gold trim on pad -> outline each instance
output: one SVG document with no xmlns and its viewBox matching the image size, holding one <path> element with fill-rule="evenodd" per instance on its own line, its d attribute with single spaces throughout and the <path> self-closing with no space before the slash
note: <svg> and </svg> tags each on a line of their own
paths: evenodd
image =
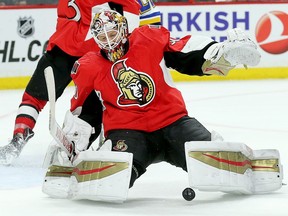
<svg viewBox="0 0 288 216">
<path fill-rule="evenodd" d="M 229 152 L 221 151 L 217 152 L 213 151 L 208 152 L 196 151 L 191 151 L 188 153 L 189 157 L 193 158 L 215 168 L 228 171 L 233 172 L 240 174 L 244 174 L 248 168 L 254 171 L 280 172 L 279 163 L 279 159 L 259 159 L 251 160 L 240 152 Z"/>
<path fill-rule="evenodd" d="M 65 167 L 63 166 L 53 165 L 49 167 L 46 173 L 46 177 L 50 176 L 51 177 L 70 177 L 74 168 L 72 167 Z"/>
<path fill-rule="evenodd" d="M 252 169 L 252 167 L 251 160 L 245 156 L 240 152 L 223 152 L 225 151 L 219 152 L 203 152 L 191 151 L 188 153 L 189 157 L 193 158 L 206 164 L 221 170 L 224 170 L 237 173 L 239 174 L 243 174 L 245 173 L 247 169 Z"/>
<path fill-rule="evenodd" d="M 280 172 L 279 165 L 279 160 L 277 159 L 257 159 L 252 161 L 252 165 L 253 171 L 261 171 Z"/>
<path fill-rule="evenodd" d="M 82 182 L 100 179 L 110 176 L 128 168 L 129 167 L 129 163 L 125 162 L 112 162 L 92 161 L 83 161 L 75 167 L 72 175 L 75 176 L 78 182 Z"/>
</svg>

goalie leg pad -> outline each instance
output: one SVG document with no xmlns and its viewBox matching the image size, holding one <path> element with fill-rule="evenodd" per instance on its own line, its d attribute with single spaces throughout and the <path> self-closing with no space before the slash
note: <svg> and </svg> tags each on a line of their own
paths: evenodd
<svg viewBox="0 0 288 216">
<path fill-rule="evenodd" d="M 53 198 L 68 198 L 68 193 L 70 182 L 70 178 L 73 171 L 73 167 L 68 167 L 56 165 L 52 165 L 48 168 L 42 187 L 42 192 L 48 195 Z"/>
<path fill-rule="evenodd" d="M 261 150 L 255 150 L 253 151 L 254 155 L 254 159 L 252 160 L 253 176 L 255 187 L 255 193 L 263 193 L 280 189 L 282 187 L 283 175 L 283 168 L 281 164 L 280 157 L 278 150 L 272 149 L 265 149 Z"/>
<path fill-rule="evenodd" d="M 190 187 L 206 191 L 221 191 L 231 193 L 252 194 L 269 192 L 279 189 L 282 185 L 282 169 L 270 169 L 268 172 L 267 165 L 266 169 L 254 165 L 259 164 L 262 159 L 262 164 L 266 161 L 266 166 L 269 162 L 275 167 L 279 166 L 279 155 L 276 154 L 277 150 L 270 151 L 262 150 L 254 151 L 243 143 L 225 142 L 200 142 L 187 142 L 185 145 L 185 152 L 189 179 Z M 260 152 L 267 157 L 259 157 Z M 271 183 L 274 186 L 270 186 Z"/>
<path fill-rule="evenodd" d="M 72 173 L 73 169 L 72 163 L 70 161 L 67 155 L 58 145 L 58 144 L 53 141 L 52 141 L 49 146 L 44 160 L 43 166 L 44 168 L 48 168 L 46 173 L 42 187 L 43 192 L 51 197 L 56 198 L 67 198 L 68 196 L 68 191 L 70 183 L 70 177 Z"/>
<path fill-rule="evenodd" d="M 251 194 L 253 190 L 252 178 L 253 176 L 251 168 L 250 170 L 252 155 L 253 155 L 252 150 L 243 144 L 239 143 L 217 142 L 187 142 L 185 145 L 186 159 L 190 186 L 204 191 L 218 191 L 238 193 Z"/>
<path fill-rule="evenodd" d="M 102 201 L 111 202 L 122 202 L 127 199 L 129 186 L 131 175 L 132 161 L 133 155 L 130 153 L 122 152 L 100 151 L 84 151 L 79 154 L 77 158 L 74 162 L 74 166 L 73 172 L 71 178 L 71 182 L 69 190 L 69 199 L 85 199 Z"/>
</svg>

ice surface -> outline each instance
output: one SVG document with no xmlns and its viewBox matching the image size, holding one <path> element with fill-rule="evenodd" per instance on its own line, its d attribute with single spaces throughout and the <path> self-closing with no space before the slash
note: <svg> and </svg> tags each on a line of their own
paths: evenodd
<svg viewBox="0 0 288 216">
<path fill-rule="evenodd" d="M 89 201 L 75 201 L 50 198 L 41 192 L 41 186 L 45 171 L 42 167 L 45 152 L 51 140 L 48 129 L 48 105 L 39 117 L 35 130 L 35 135 L 24 149 L 21 155 L 11 167 L 0 167 L 0 216 L 51 216 L 102 215 L 100 216 L 117 215 L 166 215 L 221 216 L 259 216 L 288 216 L 288 186 L 283 186 L 281 190 L 265 195 L 241 196 L 225 194 L 220 192 L 197 192 L 196 198 L 190 202 L 184 200 L 181 195 L 183 189 L 188 186 L 187 174 L 183 171 L 166 163 L 159 163 L 151 166 L 143 176 L 137 180 L 134 186 L 129 192 L 128 200 L 122 204 L 117 204 Z M 275 148 L 279 150 L 284 168 L 284 183 L 286 181 L 288 162 L 288 79 L 276 80 L 208 82 L 175 83 L 182 92 L 190 115 L 195 117 L 210 130 L 214 130 L 218 132 L 228 141 L 242 142 L 254 149 Z M 17 108 L 22 96 L 23 90 L 11 90 L 7 91 L 0 91 L 1 104 L 0 109 L 0 145 L 6 144 L 11 139 Z M 65 113 L 69 106 L 71 96 L 74 92 L 73 88 L 69 87 L 58 101 L 56 109 L 58 122 L 62 123 Z"/>
</svg>

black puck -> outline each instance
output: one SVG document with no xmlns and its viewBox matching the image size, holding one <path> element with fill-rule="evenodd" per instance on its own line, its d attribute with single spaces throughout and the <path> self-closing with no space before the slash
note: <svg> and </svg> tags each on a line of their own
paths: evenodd
<svg viewBox="0 0 288 216">
<path fill-rule="evenodd" d="M 191 188 L 185 188 L 182 193 L 183 198 L 188 201 L 190 201 L 194 199 L 196 195 L 194 190 Z"/>
</svg>

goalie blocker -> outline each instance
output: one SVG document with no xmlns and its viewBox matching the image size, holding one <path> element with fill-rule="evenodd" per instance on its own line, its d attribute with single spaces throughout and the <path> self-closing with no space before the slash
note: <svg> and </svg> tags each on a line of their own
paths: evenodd
<svg viewBox="0 0 288 216">
<path fill-rule="evenodd" d="M 132 166 L 132 154 L 124 152 L 98 151 L 84 151 L 79 153 L 79 154 L 73 163 L 73 167 L 70 167 L 53 164 L 48 168 L 43 185 L 42 190 L 45 194 L 55 198 L 66 198 L 75 200 L 84 199 L 111 202 L 124 202 L 127 198 Z"/>
<path fill-rule="evenodd" d="M 205 191 L 220 191 L 228 193 L 252 194 L 267 193 L 280 189 L 282 187 L 283 173 L 282 166 L 280 162 L 280 156 L 278 150 L 272 149 L 253 150 L 243 143 L 225 142 L 218 142 L 194 141 L 185 143 L 185 152 L 189 177 L 189 181 L 190 187 Z"/>
</svg>

